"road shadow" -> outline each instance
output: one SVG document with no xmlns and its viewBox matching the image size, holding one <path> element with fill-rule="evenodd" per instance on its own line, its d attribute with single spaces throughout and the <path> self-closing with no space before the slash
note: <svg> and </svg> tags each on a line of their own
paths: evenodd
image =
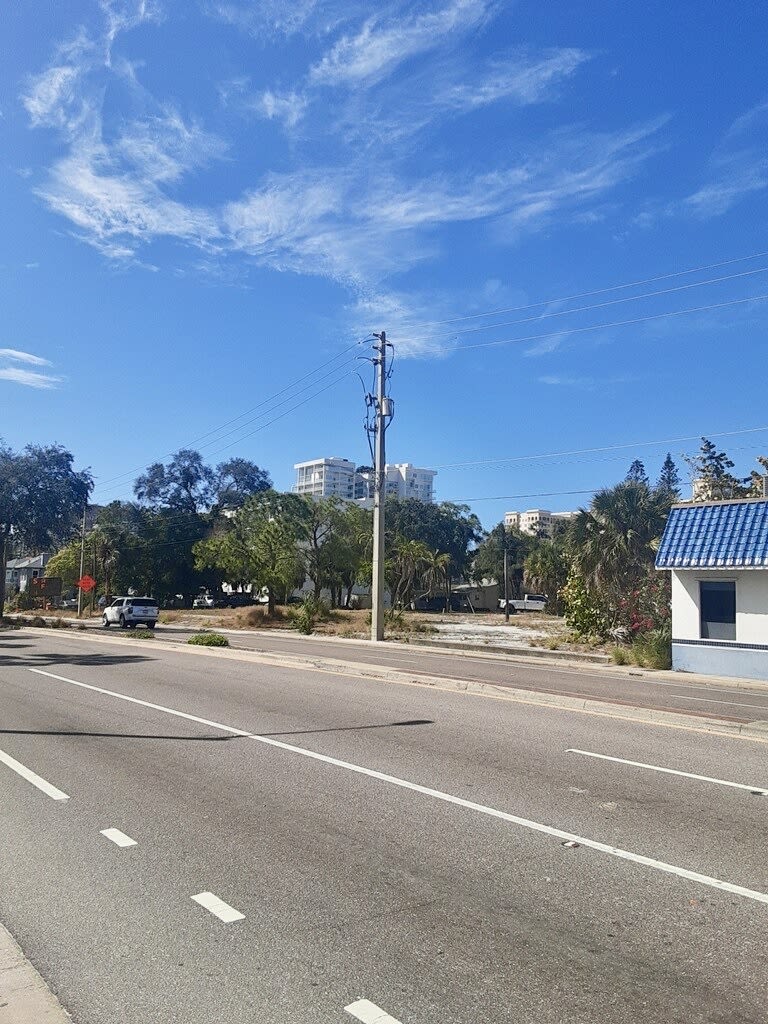
<svg viewBox="0 0 768 1024">
<path fill-rule="evenodd" d="M 69 665 L 92 667 L 107 667 L 141 661 L 153 661 L 157 659 L 138 650 L 119 654 L 64 652 L 43 652 L 32 643 L 28 642 L 31 638 L 27 635 L 18 639 L 5 638 L 0 645 L 0 649 L 10 652 L 6 654 L 0 653 L 0 666 L 13 667 L 37 667 Z M 23 650 L 23 654 L 15 654 Z"/>
<path fill-rule="evenodd" d="M 219 736 L 192 736 L 153 734 L 139 734 L 66 730 L 7 729 L 0 729 L 0 735 L 56 736 L 63 737 L 135 739 L 207 742 L 228 742 L 250 738 L 250 736 L 229 735 Z M 286 737 L 318 733 L 331 733 L 345 731 L 353 731 L 434 724 L 433 720 L 421 719 L 387 723 L 281 732 L 254 732 L 252 736 L 263 737 Z"/>
</svg>

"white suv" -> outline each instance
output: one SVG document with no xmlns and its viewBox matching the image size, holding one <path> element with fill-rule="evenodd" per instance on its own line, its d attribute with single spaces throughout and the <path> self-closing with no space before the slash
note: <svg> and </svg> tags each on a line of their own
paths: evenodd
<svg viewBox="0 0 768 1024">
<path fill-rule="evenodd" d="M 150 629 L 154 629 L 159 615 L 159 607 L 156 600 L 148 597 L 119 597 L 114 599 L 112 603 L 103 610 L 102 622 L 104 627 L 108 628 L 113 624 L 118 624 L 123 629 L 140 625 L 145 626 Z"/>
</svg>

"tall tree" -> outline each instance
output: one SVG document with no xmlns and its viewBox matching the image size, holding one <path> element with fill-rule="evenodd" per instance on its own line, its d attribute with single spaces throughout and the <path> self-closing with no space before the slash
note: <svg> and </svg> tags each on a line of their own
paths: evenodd
<svg viewBox="0 0 768 1024">
<path fill-rule="evenodd" d="M 233 458 L 219 464 L 215 469 L 213 486 L 215 502 L 220 508 L 230 510 L 239 508 L 251 495 L 272 489 L 272 481 L 268 472 L 249 460 L 242 458 Z"/>
<path fill-rule="evenodd" d="M 655 486 L 656 491 L 667 496 L 671 503 L 678 500 L 681 496 L 680 485 L 680 477 L 676 465 L 671 456 L 671 453 L 668 452 L 661 469 L 660 474 Z"/>
<path fill-rule="evenodd" d="M 485 579 L 490 579 L 503 586 L 504 574 L 504 556 L 506 550 L 510 597 L 520 597 L 524 576 L 524 566 L 527 555 L 535 544 L 535 538 L 523 533 L 518 528 L 506 528 L 503 522 L 494 527 L 475 551 L 472 566 L 472 577 L 478 583 Z"/>
<path fill-rule="evenodd" d="M 214 498 L 214 471 L 204 463 L 200 453 L 190 449 L 180 449 L 168 464 L 154 463 L 134 483 L 134 493 L 140 502 L 154 508 L 164 508 L 195 513 L 209 510 Z"/>
<path fill-rule="evenodd" d="M 765 493 L 765 481 L 768 476 L 768 459 L 764 456 L 758 456 L 757 461 L 760 467 L 760 470 L 752 470 L 750 476 L 750 497 L 763 497 Z"/>
<path fill-rule="evenodd" d="M 29 445 L 20 453 L 16 453 L 0 440 L 0 622 L 4 610 L 6 565 L 11 539 L 38 551 L 59 546 L 69 540 L 76 531 L 93 484 L 90 470 L 74 471 L 72 454 L 59 445 L 43 446 Z"/>
<path fill-rule="evenodd" d="M 748 485 L 751 481 L 735 477 L 731 472 L 735 464 L 724 451 L 718 452 L 716 446 L 707 437 L 702 437 L 702 443 L 698 454 L 694 456 L 686 456 L 685 460 L 692 473 L 694 485 L 694 501 L 714 501 L 746 497 L 749 492 Z"/>
<path fill-rule="evenodd" d="M 631 464 L 625 478 L 625 482 L 642 484 L 648 487 L 649 481 L 643 462 L 636 458 Z"/>
</svg>

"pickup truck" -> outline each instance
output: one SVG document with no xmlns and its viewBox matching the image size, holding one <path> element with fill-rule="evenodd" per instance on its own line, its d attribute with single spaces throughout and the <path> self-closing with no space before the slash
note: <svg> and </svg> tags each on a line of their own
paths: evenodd
<svg viewBox="0 0 768 1024">
<path fill-rule="evenodd" d="M 510 599 L 510 612 L 515 613 L 519 611 L 543 611 L 546 609 L 547 599 L 547 595 L 531 594 L 526 594 L 523 599 Z M 504 598 L 500 598 L 498 606 L 501 611 L 505 610 L 506 602 Z"/>
</svg>

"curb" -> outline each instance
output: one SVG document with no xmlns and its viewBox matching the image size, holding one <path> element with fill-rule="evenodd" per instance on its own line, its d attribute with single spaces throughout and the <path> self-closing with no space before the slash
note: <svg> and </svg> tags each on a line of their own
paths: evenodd
<svg viewBox="0 0 768 1024">
<path fill-rule="evenodd" d="M 28 959 L 7 929 L 0 925 L 0 1024 L 72 1024 L 72 1019 L 48 987 L 43 979 Z"/>
<path fill-rule="evenodd" d="M 191 654 L 283 668 L 300 668 L 304 670 L 422 687 L 445 692 L 457 692 L 517 703 L 666 727 L 768 743 L 768 720 L 740 723 L 673 712 L 635 707 L 630 705 L 500 686 L 468 680 L 447 679 L 333 659 L 313 658 L 231 649 L 195 647 L 172 642 L 136 640 L 125 638 L 90 637 L 82 633 L 75 637 L 69 635 L 68 639 L 83 639 L 98 644 L 108 644 Z M 68 630 L 57 633 L 66 639 Z"/>
</svg>

